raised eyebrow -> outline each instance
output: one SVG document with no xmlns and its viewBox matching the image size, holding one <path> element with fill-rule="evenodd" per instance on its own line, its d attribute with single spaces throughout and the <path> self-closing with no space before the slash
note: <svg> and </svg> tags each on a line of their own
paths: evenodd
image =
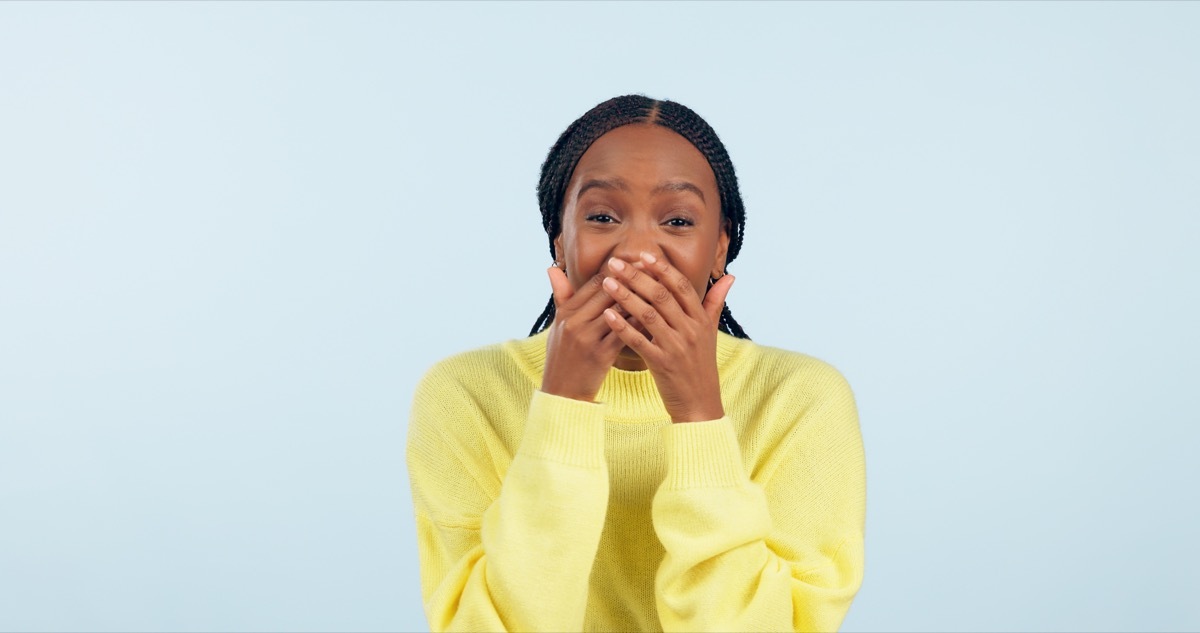
<svg viewBox="0 0 1200 633">
<path fill-rule="evenodd" d="M 699 187 L 692 183 L 687 181 L 667 181 L 656 186 L 651 193 L 656 194 L 667 192 L 691 192 L 698 196 L 701 200 L 706 202 L 703 191 Z"/>
<path fill-rule="evenodd" d="M 598 189 L 628 191 L 629 189 L 628 185 L 622 178 L 616 178 L 606 179 L 595 178 L 584 181 L 581 185 L 576 195 L 576 199 L 581 198 L 585 193 L 591 189 Z"/>
</svg>

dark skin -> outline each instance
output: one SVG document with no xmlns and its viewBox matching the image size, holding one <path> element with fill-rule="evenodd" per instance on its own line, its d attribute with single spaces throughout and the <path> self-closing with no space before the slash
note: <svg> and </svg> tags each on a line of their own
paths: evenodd
<svg viewBox="0 0 1200 633">
<path fill-rule="evenodd" d="M 673 423 L 712 420 L 723 417 L 716 363 L 716 336 L 720 313 L 734 278 L 723 274 L 730 235 L 720 213 L 720 200 L 715 177 L 704 155 L 679 134 L 658 125 L 636 124 L 615 128 L 595 141 L 577 163 L 564 198 L 561 234 L 554 241 L 557 256 L 567 272 L 554 266 L 549 272 L 557 312 L 548 337 L 542 392 L 592 402 L 610 368 L 651 371 Z M 720 278 L 709 290 L 709 277 Z"/>
</svg>

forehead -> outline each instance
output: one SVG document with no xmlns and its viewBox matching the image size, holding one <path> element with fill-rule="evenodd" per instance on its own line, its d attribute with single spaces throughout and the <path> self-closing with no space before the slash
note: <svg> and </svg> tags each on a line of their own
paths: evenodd
<svg viewBox="0 0 1200 633">
<path fill-rule="evenodd" d="M 715 175 L 703 154 L 685 138 L 668 128 L 653 124 L 632 124 L 616 128 L 604 134 L 591 145 L 580 159 L 573 172 L 571 190 L 583 177 L 620 177 L 636 185 L 640 184 L 652 187 L 665 180 L 686 180 L 716 193 Z"/>
</svg>

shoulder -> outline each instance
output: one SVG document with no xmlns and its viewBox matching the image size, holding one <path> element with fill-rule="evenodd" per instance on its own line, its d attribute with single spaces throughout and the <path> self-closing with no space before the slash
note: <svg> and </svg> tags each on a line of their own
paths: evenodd
<svg viewBox="0 0 1200 633">
<path fill-rule="evenodd" d="M 758 344 L 752 341 L 723 335 L 718 348 L 723 350 L 723 380 L 742 384 L 766 395 L 784 395 L 805 400 L 822 399 L 853 400 L 853 395 L 848 382 L 840 371 L 828 362 L 806 354 Z"/>
<path fill-rule="evenodd" d="M 727 412 L 733 419 L 754 480 L 769 481 L 782 465 L 796 459 L 805 464 L 842 463 L 847 468 L 862 461 L 861 438 L 857 408 L 853 392 L 843 374 L 831 364 L 809 355 L 735 339 L 726 372 L 722 377 L 722 390 Z"/>
<path fill-rule="evenodd" d="M 454 354 L 437 362 L 426 371 L 419 385 L 424 388 L 435 388 L 452 384 L 470 383 L 480 379 L 486 380 L 512 363 L 512 359 L 504 352 L 503 344 L 495 344 L 484 347 Z"/>
<path fill-rule="evenodd" d="M 540 381 L 541 366 L 537 362 L 538 352 L 544 360 L 544 337 L 531 337 L 484 347 L 452 355 L 434 364 L 419 381 L 414 392 L 410 422 L 410 437 L 451 433 L 474 437 L 484 429 L 490 429 L 504 438 L 520 436 L 515 425 L 524 420 L 532 395 Z"/>
<path fill-rule="evenodd" d="M 428 369 L 416 388 L 417 397 L 430 393 L 444 394 L 484 392 L 493 394 L 511 388 L 522 387 L 535 384 L 535 380 L 540 380 L 541 365 L 535 362 L 539 349 L 543 364 L 545 356 L 545 337 L 531 337 L 490 345 L 444 358 Z"/>
</svg>

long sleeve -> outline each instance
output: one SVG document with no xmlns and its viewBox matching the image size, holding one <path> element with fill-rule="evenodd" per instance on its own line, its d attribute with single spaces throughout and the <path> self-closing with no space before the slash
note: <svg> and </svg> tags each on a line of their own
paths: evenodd
<svg viewBox="0 0 1200 633">
<path fill-rule="evenodd" d="M 488 403 L 474 400 L 464 388 L 452 382 L 428 377 L 418 389 L 410 423 L 408 462 L 416 510 L 423 599 L 431 631 L 559 631 L 582 630 L 590 575 L 605 518 L 609 480 L 604 458 L 604 427 L 602 406 L 534 392 L 519 446 L 510 464 L 485 413 Z"/>
<path fill-rule="evenodd" d="M 834 631 L 839 627 L 862 580 L 865 497 L 865 469 L 857 415 L 849 388 L 836 372 L 831 372 L 818 397 L 804 403 L 790 423 L 791 431 L 770 460 L 751 477 L 743 460 L 734 428 L 729 419 L 675 425 L 663 430 L 668 454 L 668 472 L 652 503 L 653 523 L 666 552 L 656 577 L 656 600 L 664 631 Z"/>
</svg>

